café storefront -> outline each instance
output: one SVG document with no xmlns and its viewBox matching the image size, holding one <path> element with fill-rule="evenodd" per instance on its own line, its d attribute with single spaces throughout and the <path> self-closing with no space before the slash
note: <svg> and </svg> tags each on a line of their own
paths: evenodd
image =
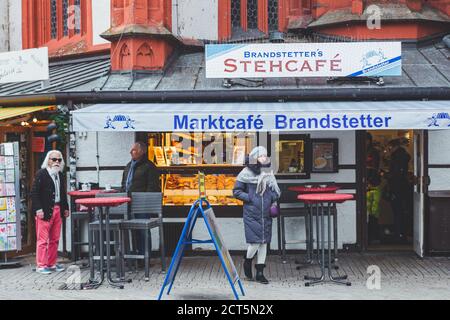
<svg viewBox="0 0 450 320">
<path fill-rule="evenodd" d="M 365 130 L 374 133 L 374 139 L 381 141 L 395 135 L 384 130 L 390 130 L 409 139 L 419 152 L 410 147 L 410 154 L 415 160 L 411 170 L 414 174 L 419 190 L 415 198 L 420 203 L 425 202 L 426 186 L 432 191 L 450 190 L 448 142 L 448 84 L 442 62 L 448 49 L 432 46 L 403 50 L 396 44 L 389 66 L 398 76 L 385 77 L 382 84 L 379 78 L 348 78 L 349 73 L 338 79 L 327 79 L 328 75 L 311 73 L 312 78 L 301 79 L 306 73 L 273 78 L 248 80 L 221 75 L 214 79 L 206 74 L 204 52 L 180 52 L 163 73 L 110 73 L 110 56 L 98 56 L 55 63 L 53 70 L 63 66 L 67 71 L 51 73 L 50 86 L 36 93 L 24 85 L 16 88 L 15 95 L 0 87 L 0 105 L 7 107 L 53 104 L 73 110 L 66 157 L 69 169 L 67 177 L 71 188 L 79 188 L 81 183 L 91 183 L 103 188 L 107 185 L 119 188 L 123 168 L 129 160 L 129 148 L 134 141 L 148 142 L 150 158 L 160 167 L 164 193 L 164 214 L 166 227 L 168 253 L 178 240 L 187 210 L 186 204 L 196 195 L 195 174 L 200 170 L 207 172 L 210 199 L 216 206 L 215 211 L 226 233 L 226 241 L 232 251 L 244 251 L 241 204 L 230 197 L 231 187 L 239 170 L 242 157 L 254 144 L 268 145 L 277 163 L 277 176 L 285 195 L 289 195 L 288 188 L 299 184 L 337 183 L 343 192 L 357 194 L 355 201 L 349 201 L 339 207 L 339 249 L 360 251 L 366 249 L 368 231 L 366 205 Z M 413 223 L 417 226 L 416 247 L 427 246 L 427 235 L 421 236 L 420 230 L 438 234 L 431 226 L 445 226 L 445 214 L 433 222 L 428 222 L 426 203 Z M 287 240 L 304 240 L 304 224 L 301 218 L 293 217 L 286 226 Z M 71 250 L 70 218 L 66 223 L 66 242 L 62 247 Z M 288 250 L 304 250 L 304 244 L 289 243 Z M 210 149 L 218 150 L 210 160 L 204 159 L 203 154 Z M 277 234 L 275 229 L 271 250 L 279 250 Z M 397 57 L 401 53 L 410 63 L 401 65 Z M 444 227 L 437 240 L 446 239 Z M 346 61 L 356 61 L 353 56 L 346 55 Z M 32 82 L 33 87 L 42 87 L 41 82 Z M 205 232 L 199 229 L 199 238 Z M 209 58 L 218 58 L 214 53 Z M 153 244 L 159 243 L 154 237 Z"/>
<path fill-rule="evenodd" d="M 356 195 L 355 200 L 340 206 L 338 222 L 339 249 L 355 250 L 366 249 L 368 236 L 366 195 L 365 132 L 403 131 L 409 133 L 413 151 L 412 168 L 415 177 L 413 213 L 414 232 L 411 247 L 420 256 L 425 255 L 427 212 L 426 200 L 428 169 L 427 161 L 428 153 L 427 149 L 429 132 L 437 135 L 449 128 L 448 116 L 450 109 L 447 101 L 390 101 L 386 102 L 309 102 L 287 103 L 227 103 L 155 104 L 99 104 L 72 112 L 74 132 L 96 132 L 104 135 L 129 134 L 136 140 L 148 142 L 150 158 L 161 171 L 165 222 L 175 238 L 179 235 L 176 222 L 182 222 L 188 207 L 197 196 L 196 173 L 203 171 L 207 174 L 206 181 L 207 196 L 223 224 L 228 244 L 232 250 L 242 250 L 242 204 L 231 196 L 236 175 L 242 168 L 243 157 L 255 145 L 265 145 L 270 151 L 277 179 L 288 195 L 288 186 L 330 183 L 338 184 L 341 189 Z M 287 228 L 291 238 L 304 238 L 303 221 L 293 219 Z M 293 245 L 289 248 L 304 250 L 304 245 Z M 275 244 L 271 244 L 272 251 L 280 248 Z M 196 230 L 201 238 L 205 230 Z M 201 250 L 203 246 L 199 245 L 192 249 Z"/>
</svg>

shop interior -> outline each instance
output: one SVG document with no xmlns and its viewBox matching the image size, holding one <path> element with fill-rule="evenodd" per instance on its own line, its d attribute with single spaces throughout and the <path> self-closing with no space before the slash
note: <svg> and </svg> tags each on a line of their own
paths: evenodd
<svg viewBox="0 0 450 320">
<path fill-rule="evenodd" d="M 368 230 L 368 248 L 386 250 L 413 250 L 413 215 L 414 205 L 413 201 L 414 175 L 414 136 L 412 130 L 383 130 L 379 131 L 366 131 L 366 198 Z"/>
<path fill-rule="evenodd" d="M 16 142 L 19 144 L 20 190 L 21 197 L 20 202 L 20 211 L 22 243 L 22 249 L 21 254 L 34 252 L 35 248 L 35 229 L 33 216 L 29 209 L 31 206 L 31 198 L 30 193 L 34 175 L 39 170 L 46 153 L 52 147 L 47 139 L 54 131 L 48 131 L 47 127 L 52 121 L 48 120 L 51 114 L 52 107 L 48 107 L 41 111 L 26 113 L 19 116 L 9 118 L 3 121 L 0 127 L 0 143 L 9 143 Z"/>
<path fill-rule="evenodd" d="M 197 132 L 190 132 L 184 133 L 178 132 L 176 133 L 138 133 L 136 139 L 147 142 L 149 159 L 155 163 L 162 174 L 163 206 L 190 206 L 198 197 L 198 171 L 205 172 L 206 193 L 208 201 L 214 206 L 242 206 L 241 202 L 233 197 L 232 192 L 237 175 L 243 168 L 246 156 L 255 146 L 260 145 L 266 146 L 270 155 L 275 153 L 277 157 L 272 157 L 273 167 L 278 178 L 309 179 L 310 169 L 309 161 L 311 157 L 309 135 L 285 134 L 276 136 L 262 132 L 215 133 Z"/>
</svg>

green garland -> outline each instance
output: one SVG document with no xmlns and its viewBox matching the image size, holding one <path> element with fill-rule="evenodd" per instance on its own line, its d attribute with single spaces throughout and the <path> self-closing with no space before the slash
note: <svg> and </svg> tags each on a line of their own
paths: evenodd
<svg viewBox="0 0 450 320">
<path fill-rule="evenodd" d="M 58 113 L 51 116 L 50 115 L 50 120 L 51 120 L 57 125 L 56 134 L 59 135 L 60 139 L 57 143 L 57 149 L 63 151 L 61 152 L 65 152 L 66 147 L 67 143 L 67 136 L 69 129 L 69 114 L 67 113 L 58 112 Z"/>
</svg>

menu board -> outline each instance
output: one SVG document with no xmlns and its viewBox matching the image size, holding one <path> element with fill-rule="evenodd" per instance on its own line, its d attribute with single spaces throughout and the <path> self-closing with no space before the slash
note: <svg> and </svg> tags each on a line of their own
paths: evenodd
<svg viewBox="0 0 450 320">
<path fill-rule="evenodd" d="M 5 143 L 0 145 L 0 252 L 15 251 L 21 250 L 21 238 L 20 219 L 17 212 L 20 204 L 19 193 L 19 147 L 18 143 Z"/>
<path fill-rule="evenodd" d="M 165 166 L 166 164 L 165 158 L 162 147 L 154 147 L 154 152 L 156 160 L 156 162 L 158 166 Z"/>
<path fill-rule="evenodd" d="M 313 154 L 312 163 L 312 172 L 317 173 L 330 173 L 338 171 L 338 139 L 312 139 L 312 150 Z"/>
<path fill-rule="evenodd" d="M 218 247 L 217 249 L 221 251 L 221 254 L 224 261 L 224 266 L 227 270 L 234 285 L 239 278 L 238 273 L 230 254 L 226 246 L 222 235 L 218 226 L 218 223 L 215 216 L 214 212 L 212 208 L 208 208 L 204 212 L 209 223 L 211 229 L 212 235 L 216 242 Z"/>
</svg>

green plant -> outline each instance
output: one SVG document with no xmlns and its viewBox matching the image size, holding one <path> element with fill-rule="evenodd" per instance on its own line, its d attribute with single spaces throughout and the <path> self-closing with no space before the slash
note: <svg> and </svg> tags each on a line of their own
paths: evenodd
<svg viewBox="0 0 450 320">
<path fill-rule="evenodd" d="M 57 149 L 63 151 L 65 150 L 67 143 L 67 136 L 69 128 L 69 114 L 58 111 L 59 112 L 51 116 L 50 115 L 50 120 L 51 120 L 57 125 L 56 134 L 58 134 L 60 138 L 60 139 L 57 143 Z"/>
</svg>

